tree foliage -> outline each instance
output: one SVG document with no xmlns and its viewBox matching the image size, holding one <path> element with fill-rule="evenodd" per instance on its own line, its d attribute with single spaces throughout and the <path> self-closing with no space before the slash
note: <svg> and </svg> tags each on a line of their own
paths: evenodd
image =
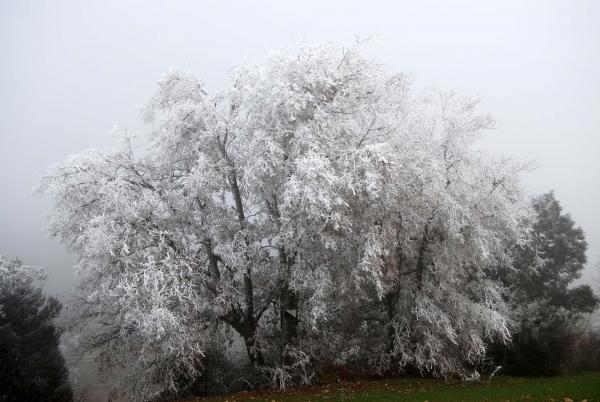
<svg viewBox="0 0 600 402">
<path fill-rule="evenodd" d="M 533 206 L 537 216 L 532 227 L 532 248 L 517 249 L 515 256 L 515 265 L 517 269 L 507 273 L 503 280 L 511 287 L 510 299 L 513 306 L 514 332 L 513 341 L 509 348 L 503 351 L 503 359 L 514 374 L 551 374 L 560 371 L 580 330 L 577 322 L 584 313 L 592 313 L 598 306 L 598 300 L 589 285 L 571 286 L 574 280 L 578 279 L 585 265 L 587 244 L 583 230 L 576 226 L 570 215 L 563 212 L 559 202 L 551 191 L 533 200 Z"/>
<path fill-rule="evenodd" d="M 130 365 L 131 379 L 123 383 L 140 399 L 178 388 L 182 377 L 191 380 L 201 373 L 204 352 L 227 343 L 235 332 L 244 339 L 250 364 L 265 367 L 285 382 L 287 369 L 303 362 L 370 355 L 371 369 L 381 371 L 411 367 L 441 375 L 468 373 L 467 367 L 483 358 L 488 339 L 509 337 L 500 285 L 490 275 L 500 266 L 511 265 L 513 245 L 526 245 L 531 212 L 518 182 L 519 164 L 476 152 L 470 147 L 480 132 L 493 126 L 492 118 L 477 111 L 477 99 L 433 90 L 417 92 L 406 75 L 388 75 L 381 66 L 362 57 L 355 46 L 347 48 L 327 44 L 302 47 L 295 53 L 273 52 L 264 65 L 245 65 L 232 71 L 228 88 L 210 94 L 191 73 L 172 71 L 165 75 L 143 112 L 151 129 L 150 146 L 141 150 L 127 131 L 116 130 L 123 143 L 113 150 L 89 150 L 51 168 L 41 187 L 54 196 L 50 230 L 81 256 L 79 265 L 84 275 L 80 300 L 81 317 L 100 321 L 105 329 L 87 339 L 90 346 L 102 346 L 103 363 Z M 349 319 L 356 322 L 348 338 L 342 330 Z"/>
<path fill-rule="evenodd" d="M 60 312 L 62 306 L 58 300 L 44 295 L 38 281 L 44 277 L 39 269 L 22 266 L 20 261 L 8 261 L 0 255 L 0 400 L 8 402 L 27 401 L 50 401 L 63 402 L 72 400 L 72 391 L 68 382 L 68 374 L 64 360 L 59 349 L 60 331 L 53 322 Z"/>
</svg>

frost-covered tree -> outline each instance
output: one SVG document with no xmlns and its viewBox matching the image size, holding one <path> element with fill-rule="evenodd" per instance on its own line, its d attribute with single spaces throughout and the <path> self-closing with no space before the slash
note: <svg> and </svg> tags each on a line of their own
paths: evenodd
<svg viewBox="0 0 600 402">
<path fill-rule="evenodd" d="M 339 320 L 358 313 L 358 326 L 367 329 L 374 311 L 361 305 L 374 305 L 382 311 L 375 316 L 385 336 L 369 340 L 380 370 L 394 363 L 440 374 L 463 373 L 464 364 L 483 358 L 487 338 L 508 336 L 499 284 L 490 279 L 491 270 L 511 263 L 511 249 L 527 244 L 527 227 L 530 211 L 517 182 L 520 166 L 504 159 L 496 160 L 469 147 L 482 130 L 492 127 L 492 119 L 476 110 L 476 99 L 435 91 L 415 92 L 408 76 L 387 74 L 381 66 L 362 57 L 356 47 L 344 48 L 328 44 L 302 47 L 295 53 L 276 52 L 262 65 L 246 65 L 232 71 L 228 88 L 211 94 L 192 74 L 172 71 L 163 78 L 143 112 L 151 130 L 148 147 L 138 150 L 127 131 L 117 130 L 122 145 L 112 150 L 89 150 L 51 168 L 41 187 L 54 196 L 50 230 L 79 255 L 82 274 L 81 316 L 99 321 L 106 328 L 92 337 L 92 345 L 102 346 L 103 361 L 132 366 L 132 393 L 144 398 L 177 388 L 179 379 L 198 376 L 204 351 L 225 344 L 234 330 L 244 339 L 250 364 L 271 367 L 276 374 L 302 360 L 340 345 Z"/>
</svg>

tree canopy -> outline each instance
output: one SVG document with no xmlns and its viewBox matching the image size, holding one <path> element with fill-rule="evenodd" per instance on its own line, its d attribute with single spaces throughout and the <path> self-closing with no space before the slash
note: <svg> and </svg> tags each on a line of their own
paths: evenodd
<svg viewBox="0 0 600 402">
<path fill-rule="evenodd" d="M 573 281 L 579 278 L 585 266 L 587 244 L 583 230 L 577 226 L 569 214 L 563 213 L 559 202 L 555 197 L 552 191 L 533 199 L 533 207 L 536 213 L 536 218 L 532 226 L 533 238 L 532 247 L 520 250 L 516 257 L 521 269 L 517 271 L 518 277 L 510 281 L 518 293 L 517 297 L 523 302 L 542 299 L 546 299 L 550 305 L 563 306 L 573 313 L 588 313 L 593 311 L 596 307 L 592 291 L 589 285 L 582 285 L 575 287 L 570 287 Z"/>
<path fill-rule="evenodd" d="M 324 44 L 300 47 L 296 52 L 273 52 L 263 65 L 244 65 L 232 71 L 227 89 L 210 93 L 191 73 L 171 71 L 164 76 L 143 112 L 150 129 L 149 146 L 140 148 L 127 130 L 115 130 L 121 144 L 112 150 L 88 150 L 50 168 L 41 189 L 52 194 L 51 231 L 79 255 L 83 276 L 79 317 L 99 321 L 105 329 L 88 337 L 89 346 L 102 346 L 103 363 L 128 365 L 131 376 L 122 385 L 141 400 L 180 387 L 182 377 L 190 381 L 201 372 L 205 351 L 227 344 L 235 332 L 244 339 L 250 364 L 268 368 L 284 382 L 296 360 L 350 359 L 366 352 L 374 371 L 411 367 L 440 375 L 469 375 L 471 365 L 483 359 L 488 340 L 509 338 L 506 308 L 499 283 L 491 275 L 500 267 L 512 266 L 513 247 L 528 245 L 528 224 L 533 214 L 518 182 L 522 164 L 478 152 L 470 146 L 483 130 L 493 127 L 493 119 L 477 110 L 477 99 L 437 90 L 417 91 L 407 75 L 387 73 L 382 66 L 363 57 L 357 48 Z M 351 320 L 355 323 L 352 334 L 341 329 Z"/>
</svg>

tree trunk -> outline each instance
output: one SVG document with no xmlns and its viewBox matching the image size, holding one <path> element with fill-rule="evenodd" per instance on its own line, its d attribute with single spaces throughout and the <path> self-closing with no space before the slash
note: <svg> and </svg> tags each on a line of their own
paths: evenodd
<svg viewBox="0 0 600 402">
<path fill-rule="evenodd" d="M 295 339 L 297 335 L 298 319 L 298 298 L 296 292 L 289 287 L 289 281 L 291 273 L 292 258 L 288 257 L 286 251 L 282 247 L 281 252 L 281 261 L 283 268 L 285 279 L 280 294 L 280 327 L 281 333 L 280 348 L 281 360 L 284 361 L 284 351 L 286 346 L 295 342 Z"/>
<path fill-rule="evenodd" d="M 432 219 L 431 217 L 425 225 L 421 243 L 419 248 L 416 266 L 416 271 L 417 289 L 421 290 L 423 285 L 424 273 L 426 266 L 426 254 L 428 246 L 429 238 L 429 225 Z"/>
<path fill-rule="evenodd" d="M 264 366 L 265 364 L 264 358 L 258 344 L 256 340 L 256 323 L 252 322 L 247 324 L 242 334 L 250 363 L 253 366 Z"/>
<path fill-rule="evenodd" d="M 282 337 L 284 344 L 292 343 L 297 334 L 298 316 L 298 299 L 296 294 L 293 290 L 289 289 L 287 282 L 281 289 L 280 304 L 280 313 Z"/>
<path fill-rule="evenodd" d="M 388 342 L 389 342 L 388 347 L 388 352 L 393 352 L 394 348 L 394 344 L 395 332 L 392 322 L 396 313 L 396 308 L 395 308 L 397 296 L 396 292 L 390 292 L 385 295 L 383 299 L 384 304 L 388 317 L 388 326 L 387 330 Z"/>
<path fill-rule="evenodd" d="M 250 363 L 254 366 L 260 366 L 265 364 L 263 356 L 256 339 L 257 326 L 258 324 L 254 314 L 254 297 L 252 277 L 252 270 L 249 266 L 244 274 L 245 310 L 242 320 L 241 327 L 238 331 L 244 339 Z M 232 170 L 229 180 L 241 229 L 243 232 L 246 226 L 246 222 L 241 192 L 238 183 L 236 174 L 232 164 L 227 157 L 223 147 L 222 151 L 225 158 L 231 166 Z M 246 246 L 249 246 L 249 240 L 245 234 L 244 239 Z"/>
</svg>

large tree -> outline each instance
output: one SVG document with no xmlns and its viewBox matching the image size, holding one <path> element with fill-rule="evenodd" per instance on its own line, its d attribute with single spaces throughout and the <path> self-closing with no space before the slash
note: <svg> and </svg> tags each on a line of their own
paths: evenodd
<svg viewBox="0 0 600 402">
<path fill-rule="evenodd" d="M 372 308 L 361 313 L 361 303 L 384 306 L 376 324 L 386 335 L 375 340 L 379 364 L 396 363 L 440 374 L 463 373 L 464 364 L 483 357 L 487 338 L 508 337 L 504 307 L 498 284 L 489 278 L 495 267 L 511 264 L 511 247 L 527 243 L 526 221 L 531 213 L 518 184 L 519 164 L 481 154 L 468 147 L 482 130 L 492 127 L 492 119 L 476 110 L 476 99 L 435 91 L 415 92 L 407 75 L 388 75 L 379 65 L 363 58 L 355 48 L 321 45 L 302 47 L 296 53 L 274 52 L 264 66 L 246 65 L 232 71 L 229 88 L 210 94 L 192 74 L 172 71 L 163 78 L 145 110 L 145 119 L 151 125 L 150 146 L 138 150 L 127 131 L 117 130 L 122 145 L 112 150 L 90 150 L 51 168 L 41 187 L 54 195 L 51 231 L 79 254 L 82 273 L 81 317 L 99 321 L 106 328 L 92 337 L 89 344 L 102 347 L 103 362 L 131 365 L 130 392 L 145 398 L 170 388 L 176 389 L 182 377 L 195 377 L 202 366 L 203 351 L 225 343 L 233 330 L 244 339 L 250 364 L 281 368 L 293 366 L 293 356 L 316 356 L 317 350 L 332 350 L 340 336 L 339 320 L 358 311 L 361 328 L 369 325 Z"/>
<path fill-rule="evenodd" d="M 47 401 L 62 402 L 71 401 L 73 397 L 64 360 L 59 348 L 61 330 L 54 323 L 61 310 L 61 304 L 56 298 L 44 296 L 40 284 L 43 274 L 39 269 L 23 266 L 19 260 L 9 261 L 0 255 L 0 400 L 8 402 Z"/>
<path fill-rule="evenodd" d="M 593 312 L 598 306 L 598 299 L 589 285 L 572 286 L 573 282 L 580 277 L 585 266 L 587 244 L 583 230 L 577 226 L 570 215 L 564 211 L 552 191 L 534 199 L 532 204 L 536 214 L 532 227 L 532 247 L 515 249 L 515 269 L 504 272 L 501 278 L 510 289 L 510 302 L 512 306 L 514 331 L 513 341 L 508 348 L 501 347 L 500 357 L 509 370 L 516 374 L 549 374 L 558 372 L 566 358 L 577 331 L 577 323 L 583 314 Z"/>
</svg>

